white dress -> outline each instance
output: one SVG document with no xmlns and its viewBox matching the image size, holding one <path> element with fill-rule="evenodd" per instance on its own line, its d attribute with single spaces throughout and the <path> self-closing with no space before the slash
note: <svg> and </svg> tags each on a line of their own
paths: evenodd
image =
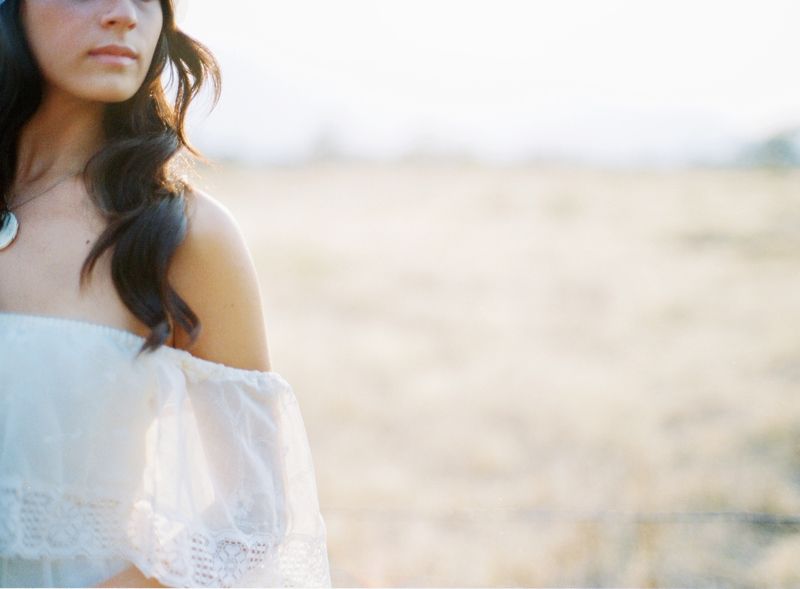
<svg viewBox="0 0 800 589">
<path fill-rule="evenodd" d="M 145 338 L 110 326 L 65 318 L 0 312 L 0 586 L 93 586 L 134 564 L 148 577 L 168 586 L 246 587 L 259 586 L 331 586 L 325 524 L 319 509 L 313 462 L 301 413 L 292 388 L 278 373 L 239 369 L 202 359 L 185 351 L 165 346 L 135 358 Z"/>
</svg>

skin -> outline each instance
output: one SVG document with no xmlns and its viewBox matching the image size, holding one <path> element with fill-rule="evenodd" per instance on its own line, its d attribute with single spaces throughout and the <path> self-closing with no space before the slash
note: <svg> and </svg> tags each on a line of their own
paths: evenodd
<svg viewBox="0 0 800 589">
<path fill-rule="evenodd" d="M 45 80 L 44 100 L 40 108 L 23 131 L 20 142 L 19 163 L 13 192 L 23 202 L 45 189 L 69 171 L 80 169 L 102 143 L 101 122 L 105 104 L 127 100 L 136 93 L 146 76 L 161 30 L 163 16 L 159 0 L 25 0 L 21 6 L 23 25 L 34 55 Z M 59 223 L 63 230 L 87 238 L 80 242 L 83 246 L 100 228 L 99 220 L 93 217 L 86 207 L 88 200 L 84 188 L 75 180 L 61 183 L 57 188 L 19 208 L 20 227 L 39 227 Z M 87 305 L 95 305 L 95 320 L 145 333 L 145 329 L 120 307 L 120 301 L 104 297 L 99 293 L 108 292 L 109 282 L 100 282 Z M 132 46 L 140 55 L 135 64 L 124 66 L 103 64 L 87 54 L 92 48 L 113 43 Z M 33 240 L 34 230 L 19 236 L 19 247 L 10 249 L 15 255 L 4 258 L 0 271 L 23 275 L 12 267 L 25 259 L 28 276 L 48 276 L 32 272 L 28 253 L 43 245 Z M 153 579 L 148 579 L 136 567 L 131 566 L 98 587 L 166 587 Z M 16 291 L 0 292 L 4 307 L 20 308 L 30 292 L 49 292 L 44 284 L 25 283 Z M 77 246 L 67 245 L 62 240 L 60 248 L 50 250 L 73 261 L 89 252 Z M 65 304 L 81 309 L 67 294 Z M 74 263 L 66 265 L 72 273 L 76 270 Z M 56 231 L 38 233 L 53 236 Z"/>
<path fill-rule="evenodd" d="M 106 103 L 125 101 L 135 94 L 146 76 L 161 31 L 163 16 L 159 0 L 23 0 L 22 15 L 25 32 L 45 80 L 44 102 L 21 133 L 17 171 L 10 204 L 20 222 L 20 232 L 13 244 L 0 254 L 0 276 L 14 276 L 15 280 L 0 280 L 0 310 L 63 317 L 99 323 L 147 336 L 150 329 L 138 320 L 121 301 L 110 278 L 110 251 L 98 259 L 88 291 L 78 289 L 79 269 L 93 242 L 104 228 L 104 221 L 93 208 L 84 185 L 76 178 L 65 181 L 43 195 L 26 202 L 69 172 L 79 170 L 102 144 L 101 120 Z M 203 321 L 201 336 L 190 351 L 199 358 L 242 369 L 267 371 L 271 369 L 256 269 L 238 224 L 228 210 L 205 192 L 197 191 L 190 195 L 189 231 L 183 244 L 177 250 L 167 278 Z M 131 46 L 139 53 L 139 60 L 130 66 L 105 65 L 87 54 L 92 48 L 113 43 Z M 163 587 L 154 579 L 147 578 L 133 565 L 98 587 Z M 179 329 L 170 344 L 187 349 L 189 338 Z"/>
<path fill-rule="evenodd" d="M 24 29 L 35 58 L 45 80 L 44 103 L 23 133 L 19 152 L 20 162 L 17 177 L 18 189 L 35 188 L 29 185 L 37 180 L 58 178 L 58 173 L 79 168 L 102 143 L 100 126 L 105 103 L 126 101 L 139 89 L 148 71 L 161 31 L 163 16 L 159 0 L 23 0 L 21 11 Z M 128 45 L 140 53 L 135 64 L 121 66 L 105 64 L 87 54 L 91 49 L 108 44 Z"/>
<path fill-rule="evenodd" d="M 161 33 L 163 15 L 159 0 L 22 0 L 21 9 L 23 28 L 44 80 L 43 103 L 21 132 L 14 185 L 7 198 L 20 223 L 19 235 L 0 257 L 0 276 L 15 276 L 15 280 L 0 280 L 0 307 L 5 310 L 86 319 L 146 335 L 149 329 L 128 310 L 116 294 L 110 274 L 110 251 L 100 258 L 88 288 L 80 290 L 78 279 L 81 265 L 106 223 L 95 209 L 85 187 L 78 177 L 68 178 L 44 194 L 37 196 L 67 174 L 79 171 L 103 143 L 102 118 L 107 103 L 123 101 L 133 96 L 144 81 Z M 123 66 L 106 64 L 88 55 L 90 50 L 108 44 L 128 45 L 138 52 L 139 58 L 132 64 Z"/>
</svg>

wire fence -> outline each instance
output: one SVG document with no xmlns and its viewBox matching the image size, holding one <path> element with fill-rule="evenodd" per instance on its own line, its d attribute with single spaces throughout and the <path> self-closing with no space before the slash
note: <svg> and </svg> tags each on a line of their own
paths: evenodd
<svg viewBox="0 0 800 589">
<path fill-rule="evenodd" d="M 350 530 L 355 538 L 369 538 L 351 549 L 342 545 L 336 562 L 338 586 L 486 586 L 659 587 L 664 586 L 745 588 L 766 586 L 779 587 L 800 587 L 800 514 L 729 510 L 709 511 L 646 511 L 480 508 L 427 511 L 398 508 L 336 508 L 324 509 L 323 514 L 345 537 Z"/>
<path fill-rule="evenodd" d="M 683 511 L 661 512 L 597 511 L 538 509 L 479 508 L 452 510 L 445 512 L 422 512 L 416 510 L 364 508 L 327 508 L 325 514 L 356 519 L 379 520 L 396 522 L 411 521 L 423 521 L 447 523 L 458 521 L 465 522 L 484 520 L 494 522 L 520 523 L 550 521 L 585 523 L 592 522 L 653 523 L 691 523 L 728 521 L 763 526 L 787 526 L 800 527 L 800 514 L 779 514 L 764 512 L 736 511 Z"/>
</svg>

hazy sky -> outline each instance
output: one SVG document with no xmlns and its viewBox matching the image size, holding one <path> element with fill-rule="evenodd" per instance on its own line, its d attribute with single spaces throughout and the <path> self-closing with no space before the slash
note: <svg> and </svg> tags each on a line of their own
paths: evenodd
<svg viewBox="0 0 800 589">
<path fill-rule="evenodd" d="M 429 149 L 467 151 L 490 160 L 507 161 L 538 153 L 565 153 L 603 161 L 664 160 L 733 149 L 743 141 L 800 122 L 800 87 L 796 64 L 800 55 L 800 3 L 796 0 L 395 0 L 181 0 L 181 27 L 211 48 L 223 66 L 224 90 L 219 107 L 208 116 L 206 105 L 195 109 L 190 130 L 197 144 L 212 156 L 228 155 L 269 162 L 296 161 L 306 157 L 322 134 L 346 153 L 375 158 L 396 156 L 419 144 Z"/>
</svg>

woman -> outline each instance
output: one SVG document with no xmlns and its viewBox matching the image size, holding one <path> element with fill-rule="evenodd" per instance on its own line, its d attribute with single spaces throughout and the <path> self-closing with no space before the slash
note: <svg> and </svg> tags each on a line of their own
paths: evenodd
<svg viewBox="0 0 800 589">
<path fill-rule="evenodd" d="M 207 586 L 330 585 L 324 523 L 319 512 L 313 465 L 297 400 L 287 382 L 271 370 L 259 287 L 252 259 L 236 222 L 223 205 L 177 178 L 174 164 L 183 148 L 198 156 L 184 136 L 183 123 L 189 103 L 209 78 L 219 99 L 221 76 L 211 52 L 176 28 L 172 0 L 0 0 L 0 321 L 0 586 Z M 174 103 L 168 100 L 160 78 L 167 66 L 177 82 Z"/>
</svg>

